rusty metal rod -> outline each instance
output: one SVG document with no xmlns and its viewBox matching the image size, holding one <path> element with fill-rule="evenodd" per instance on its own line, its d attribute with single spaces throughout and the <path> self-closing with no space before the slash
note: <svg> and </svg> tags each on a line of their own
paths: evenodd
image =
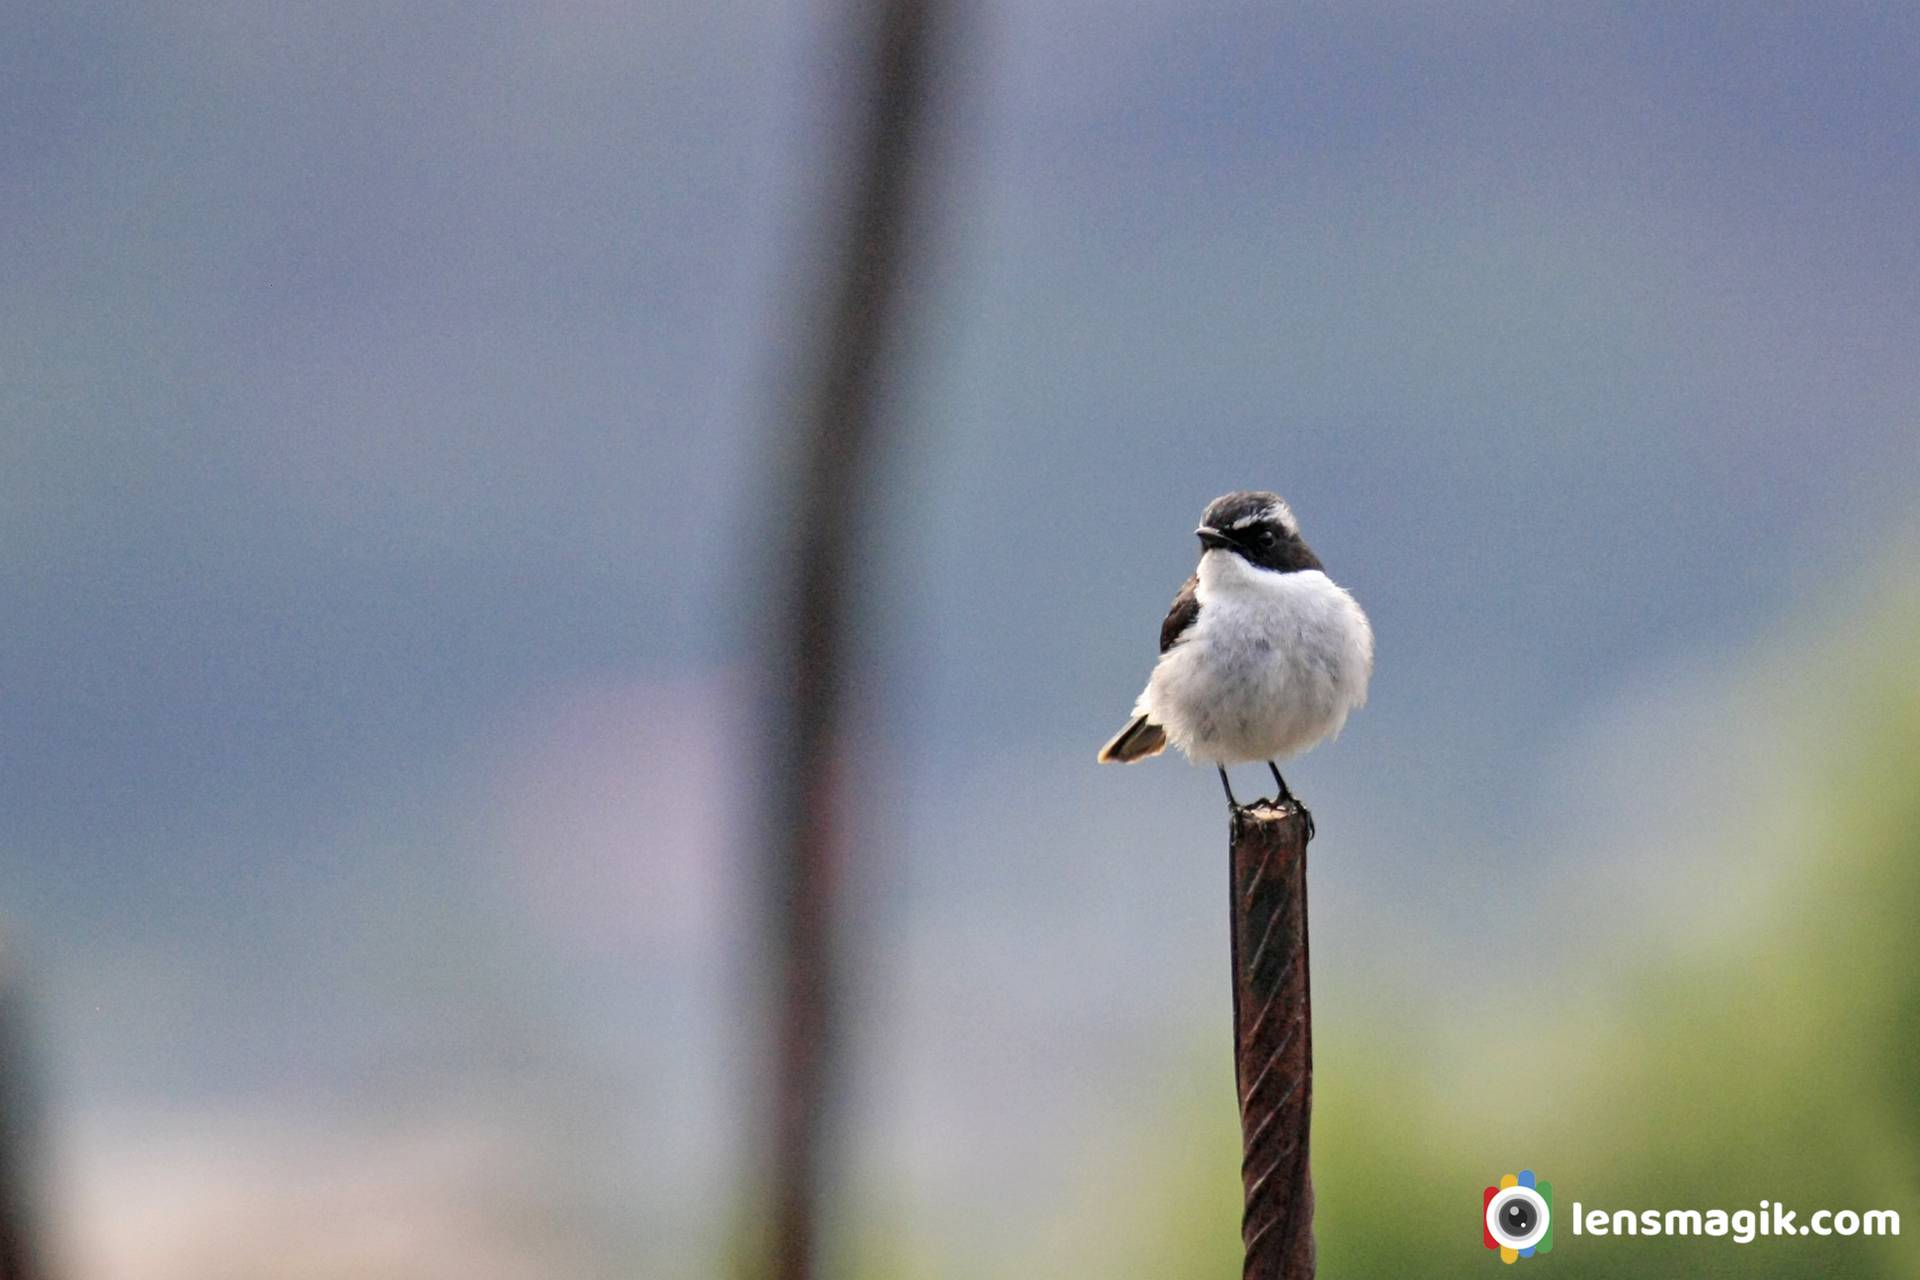
<svg viewBox="0 0 1920 1280">
<path fill-rule="evenodd" d="M 1244 1280 L 1310 1280 L 1315 1271 L 1314 1201 L 1309 1164 L 1309 1135 L 1312 1089 L 1312 1048 L 1308 950 L 1306 866 L 1312 821 L 1298 805 L 1279 807 L 1264 800 L 1233 811 L 1230 830 L 1231 938 L 1236 1081 L 1242 1128 Z"/>
</svg>

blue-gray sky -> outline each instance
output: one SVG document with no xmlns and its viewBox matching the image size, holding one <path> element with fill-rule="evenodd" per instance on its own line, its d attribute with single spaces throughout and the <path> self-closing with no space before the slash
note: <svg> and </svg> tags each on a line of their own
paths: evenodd
<svg viewBox="0 0 1920 1280">
<path fill-rule="evenodd" d="M 783 430 L 770 389 L 803 344 L 817 202 L 836 172 L 835 22 L 821 6 L 28 4 L 0 19 L 0 573 L 13 621 L 0 645 L 0 829 L 9 931 L 39 1001 L 56 1141 L 71 1138 L 62 1228 L 93 1258 L 114 1248 L 97 1205 L 156 1127 L 366 1132 L 411 1109 L 421 1129 L 492 1134 L 444 1158 L 474 1169 L 578 1125 L 592 1172 L 475 1190 L 583 1227 L 514 1246 L 585 1273 L 638 1250 L 654 1274 L 698 1274 L 745 1138 L 724 1107 L 752 1082 L 735 1035 L 751 906 L 729 806 L 755 792 L 749 709 L 764 526 Z M 857 1181 L 899 1177 L 915 1232 L 942 1241 L 969 1212 L 1026 1233 L 1060 1207 L 1033 1189 L 1079 1158 L 1095 1120 L 1219 1014 L 1217 804 L 1210 778 L 1172 763 L 1096 772 L 1089 762 L 1138 689 L 1203 502 L 1229 487 L 1279 488 L 1381 635 L 1374 705 L 1292 775 L 1321 815 L 1322 982 L 1362 1003 L 1454 974 L 1479 947 L 1553 942 L 1504 898 L 1604 849 L 1586 780 L 1632 788 L 1697 757 L 1700 692 L 1885 569 L 1884 540 L 1908 535 L 1920 461 L 1919 15 L 1891 6 L 1171 5 L 993 5 L 964 22 L 941 112 L 878 524 L 861 691 L 872 824 L 859 1060 L 848 1093 Z M 215 1163 L 203 1194 L 157 1216 L 190 1239 L 247 1180 Z M 1367 967 L 1384 938 L 1414 951 L 1394 974 Z"/>
</svg>

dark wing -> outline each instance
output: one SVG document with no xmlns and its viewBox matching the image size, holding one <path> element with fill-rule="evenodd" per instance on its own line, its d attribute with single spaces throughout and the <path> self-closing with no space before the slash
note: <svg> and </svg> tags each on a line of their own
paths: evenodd
<svg viewBox="0 0 1920 1280">
<path fill-rule="evenodd" d="M 1164 654 L 1185 635 L 1197 620 L 1201 607 L 1196 595 L 1198 579 L 1196 573 L 1185 582 L 1176 596 L 1162 624 L 1160 638 L 1160 652 Z"/>
</svg>

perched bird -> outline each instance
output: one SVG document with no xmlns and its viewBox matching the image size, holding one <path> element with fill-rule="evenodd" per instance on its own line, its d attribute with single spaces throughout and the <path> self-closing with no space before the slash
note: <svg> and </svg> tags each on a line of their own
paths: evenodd
<svg viewBox="0 0 1920 1280">
<path fill-rule="evenodd" d="M 1159 754 L 1170 742 L 1195 762 L 1216 763 L 1230 804 L 1237 808 L 1225 765 L 1266 760 L 1276 782 L 1279 802 L 1297 804 L 1277 765 L 1340 731 L 1351 711 L 1364 704 L 1373 663 L 1374 638 L 1366 615 L 1350 594 L 1331 580 L 1304 540 L 1289 505 L 1272 492 L 1234 492 L 1209 504 L 1196 531 L 1203 548 L 1197 571 L 1183 584 L 1161 626 L 1159 659 L 1134 707 L 1133 719 L 1100 751 L 1099 761 L 1129 763 Z"/>
</svg>

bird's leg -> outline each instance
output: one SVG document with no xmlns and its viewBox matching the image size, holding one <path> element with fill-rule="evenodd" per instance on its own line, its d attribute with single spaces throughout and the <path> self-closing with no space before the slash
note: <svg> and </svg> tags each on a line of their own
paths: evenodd
<svg viewBox="0 0 1920 1280">
<path fill-rule="evenodd" d="M 1241 808 L 1232 791 L 1226 770 L 1223 765 L 1217 765 L 1217 770 L 1231 808 L 1237 810 Z"/>
<path fill-rule="evenodd" d="M 1310 811 L 1294 796 L 1274 762 L 1269 759 L 1268 764 L 1278 788 L 1277 803 L 1282 806 L 1291 805 L 1302 815 L 1306 823 L 1306 838 L 1309 842 L 1314 836 L 1316 828 Z"/>
</svg>

